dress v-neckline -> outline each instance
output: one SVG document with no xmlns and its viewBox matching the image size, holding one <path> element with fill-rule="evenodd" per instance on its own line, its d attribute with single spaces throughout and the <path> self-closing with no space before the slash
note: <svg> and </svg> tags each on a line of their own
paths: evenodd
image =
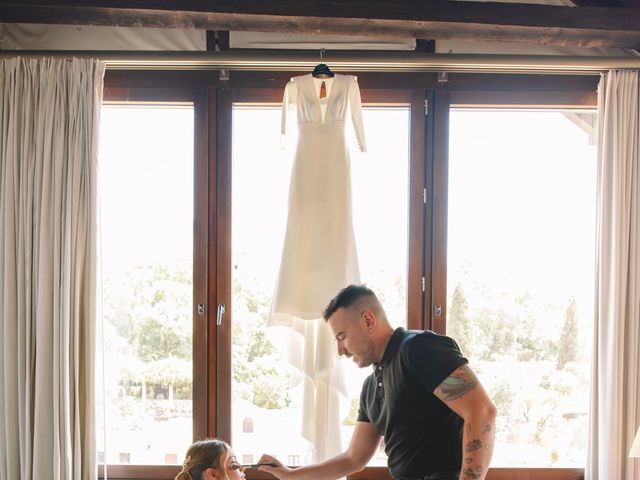
<svg viewBox="0 0 640 480">
<path fill-rule="evenodd" d="M 315 78 L 312 74 L 308 74 L 311 80 L 311 84 L 312 90 L 314 94 L 315 101 L 319 110 L 320 120 L 320 124 L 325 124 L 326 117 L 328 110 L 329 105 L 333 96 L 333 92 L 335 87 L 335 83 L 337 75 L 332 78 L 331 86 L 327 88 L 327 84 L 325 84 L 326 91 L 327 91 L 325 108 L 324 113 L 320 99 L 315 87 Z M 322 81 L 326 81 L 326 79 L 319 79 Z"/>
</svg>

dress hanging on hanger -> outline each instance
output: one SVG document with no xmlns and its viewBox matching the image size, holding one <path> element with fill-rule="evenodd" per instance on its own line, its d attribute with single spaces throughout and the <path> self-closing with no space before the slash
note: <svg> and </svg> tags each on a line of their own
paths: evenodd
<svg viewBox="0 0 640 480">
<path fill-rule="evenodd" d="M 327 81 L 326 111 L 323 115 L 319 94 L 318 80 L 310 74 L 292 78 L 285 87 L 281 126 L 281 132 L 284 136 L 291 109 L 295 108 L 298 130 L 298 139 L 290 182 L 288 218 L 277 286 L 273 301 L 272 318 L 281 314 L 306 319 L 320 318 L 324 308 L 332 297 L 347 284 L 359 281 L 359 273 L 352 222 L 350 159 L 345 138 L 345 124 L 350 118 L 361 151 L 366 151 L 359 87 L 355 76 L 336 74 Z"/>
<path fill-rule="evenodd" d="M 347 391 L 346 381 L 337 361 L 337 352 L 330 329 L 322 317 L 323 310 L 336 293 L 347 285 L 361 282 L 352 220 L 350 162 L 345 136 L 345 124 L 350 118 L 361 151 L 366 151 L 359 87 L 355 76 L 335 74 L 323 63 L 314 68 L 326 77 L 316 77 L 314 73 L 294 77 L 286 84 L 283 101 L 281 132 L 284 137 L 291 110 L 295 110 L 298 127 L 298 139 L 291 175 L 287 226 L 267 334 L 274 345 L 301 374 L 304 382 L 302 435 L 314 445 L 314 461 L 320 461 L 342 451 L 340 433 L 340 399 Z M 322 82 L 326 93 L 322 98 Z"/>
</svg>

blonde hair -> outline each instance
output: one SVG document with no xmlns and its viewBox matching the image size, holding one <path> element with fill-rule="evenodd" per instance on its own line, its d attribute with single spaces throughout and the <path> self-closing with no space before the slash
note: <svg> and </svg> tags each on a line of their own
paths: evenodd
<svg viewBox="0 0 640 480">
<path fill-rule="evenodd" d="M 193 443 L 188 450 L 181 471 L 176 475 L 175 480 L 204 480 L 203 472 L 208 468 L 213 468 L 219 471 L 219 478 L 227 478 L 224 466 L 231 448 L 226 442 L 218 439 L 205 439 Z"/>
</svg>

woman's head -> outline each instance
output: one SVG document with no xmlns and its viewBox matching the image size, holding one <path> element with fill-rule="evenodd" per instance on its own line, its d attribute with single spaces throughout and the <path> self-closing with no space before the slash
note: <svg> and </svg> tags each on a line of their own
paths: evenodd
<svg viewBox="0 0 640 480">
<path fill-rule="evenodd" d="M 244 477 L 244 468 L 240 467 L 229 445 L 222 440 L 214 439 L 209 439 L 194 442 L 189 448 L 181 470 L 174 480 L 242 480 Z"/>
</svg>

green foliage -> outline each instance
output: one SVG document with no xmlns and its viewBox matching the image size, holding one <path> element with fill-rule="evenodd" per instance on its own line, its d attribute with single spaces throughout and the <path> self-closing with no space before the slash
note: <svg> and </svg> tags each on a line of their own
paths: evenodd
<svg viewBox="0 0 640 480">
<path fill-rule="evenodd" d="M 481 359 L 486 360 L 494 360 L 500 356 L 509 354 L 512 350 L 516 335 L 514 323 L 510 314 L 503 309 L 495 310 L 485 309 L 481 311 L 476 320 L 483 340 L 483 344 L 481 350 Z"/>
<path fill-rule="evenodd" d="M 270 357 L 274 355 L 275 351 L 272 345 L 267 340 L 264 330 L 259 330 L 255 329 L 253 333 L 252 341 L 248 348 L 247 357 L 247 362 L 254 362 L 262 357 Z"/>
<path fill-rule="evenodd" d="M 452 297 L 451 305 L 448 310 L 447 326 L 449 335 L 457 341 L 462 353 L 470 359 L 473 357 L 474 345 L 474 333 L 472 324 L 468 314 L 468 304 L 460 284 L 456 284 Z"/>
<path fill-rule="evenodd" d="M 557 355 L 557 369 L 563 369 L 568 362 L 576 362 L 578 355 L 578 334 L 577 307 L 575 299 L 572 297 L 566 310 L 565 315 L 565 319 L 560 337 L 559 347 Z"/>
<path fill-rule="evenodd" d="M 132 343 L 137 357 L 145 362 L 152 362 L 169 358 L 190 359 L 191 355 L 191 337 L 184 334 L 184 330 L 180 328 L 179 322 L 155 317 L 148 317 L 135 324 L 132 333 L 133 340 Z"/>
<path fill-rule="evenodd" d="M 236 281 L 234 287 L 234 301 L 233 347 L 232 351 L 234 390 L 237 395 L 259 407 L 267 409 L 278 409 L 288 407 L 291 402 L 289 395 L 290 380 L 287 374 L 280 357 L 266 337 L 266 321 L 270 306 L 270 299 L 251 290 L 251 282 L 243 283 Z"/>
<path fill-rule="evenodd" d="M 518 350 L 517 359 L 520 361 L 542 361 L 547 360 L 556 355 L 557 349 L 557 345 L 552 341 L 534 336 L 521 336 L 517 338 Z"/>
<path fill-rule="evenodd" d="M 123 387 L 135 396 L 140 395 L 140 386 L 145 385 L 150 397 L 167 396 L 166 390 L 170 385 L 176 398 L 191 398 L 192 372 L 192 285 L 190 264 L 144 266 L 128 272 L 119 278 L 110 280 L 105 291 L 109 293 L 104 302 L 104 315 L 111 332 L 112 346 L 129 358 L 120 372 L 120 381 Z M 260 407 L 270 409 L 287 407 L 290 403 L 289 392 L 289 375 L 283 374 L 282 361 L 266 337 L 265 327 L 271 300 L 236 281 L 234 298 L 237 304 L 234 310 L 233 343 L 234 388 L 241 397 Z"/>
<path fill-rule="evenodd" d="M 190 264 L 184 264 L 143 266 L 129 271 L 117 278 L 106 280 L 105 296 L 103 309 L 105 319 L 112 328 L 112 343 L 120 345 L 117 349 L 130 358 L 120 373 L 122 381 L 130 385 L 173 385 L 181 388 L 181 396 L 190 395 L 192 370 L 191 365 L 192 337 L 192 285 Z"/>
<path fill-rule="evenodd" d="M 173 357 L 150 362 L 145 365 L 145 383 L 153 385 L 161 385 L 186 386 L 191 384 L 192 369 L 191 362 L 183 359 L 178 359 Z"/>
<path fill-rule="evenodd" d="M 501 418 L 510 418 L 513 404 L 513 400 L 515 393 L 512 389 L 510 383 L 504 379 L 496 385 L 489 393 L 489 395 L 493 402 Z"/>
<path fill-rule="evenodd" d="M 549 448 L 549 453 L 542 463 L 551 466 L 567 461 L 568 456 L 576 454 L 585 442 L 587 428 L 582 421 L 588 413 L 588 375 L 579 364 L 579 321 L 576 301 L 571 297 L 564 303 L 551 296 L 543 299 L 527 291 L 512 294 L 488 284 L 475 285 L 461 280 L 451 292 L 447 313 L 447 333 L 456 339 L 481 379 L 497 409 L 496 435 L 500 442 L 516 445 L 535 445 Z"/>
<path fill-rule="evenodd" d="M 556 358 L 558 353 L 557 334 L 542 325 L 553 323 L 551 316 L 558 310 L 550 306 L 542 305 L 527 292 L 522 292 L 512 299 L 498 298 L 494 299 L 501 308 L 495 308 L 489 303 L 473 312 L 467 314 L 469 323 L 465 328 L 472 332 L 477 332 L 473 338 L 473 350 L 481 360 L 496 360 L 504 356 L 513 357 L 522 362 L 535 361 L 548 361 Z M 459 307 L 454 310 L 454 314 L 459 315 L 456 311 Z M 456 292 L 454 291 L 453 307 Z"/>
<path fill-rule="evenodd" d="M 355 426 L 357 420 L 359 405 L 359 397 L 357 397 L 352 399 L 349 411 L 344 419 L 343 418 L 342 424 L 346 426 Z"/>
</svg>

